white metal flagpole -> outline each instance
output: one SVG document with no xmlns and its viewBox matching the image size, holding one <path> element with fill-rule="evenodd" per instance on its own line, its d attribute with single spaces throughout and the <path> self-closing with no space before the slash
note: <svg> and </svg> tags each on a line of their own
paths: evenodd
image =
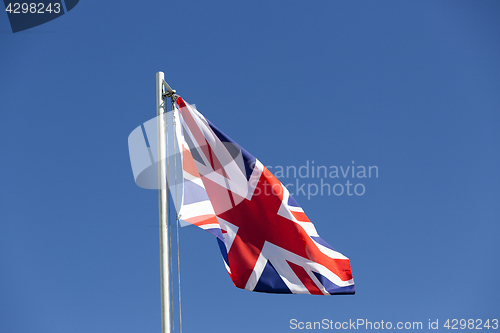
<svg viewBox="0 0 500 333">
<path fill-rule="evenodd" d="M 161 287 L 161 306 L 162 328 L 162 333 L 171 333 L 172 321 L 171 315 L 170 288 L 170 275 L 169 252 L 169 248 L 168 211 L 167 206 L 168 202 L 167 181 L 167 168 L 166 163 L 167 159 L 166 152 L 166 120 L 163 88 L 164 78 L 164 73 L 159 71 L 156 75 L 157 119 L 158 163 L 159 199 L 159 219 L 160 251 Z"/>
</svg>

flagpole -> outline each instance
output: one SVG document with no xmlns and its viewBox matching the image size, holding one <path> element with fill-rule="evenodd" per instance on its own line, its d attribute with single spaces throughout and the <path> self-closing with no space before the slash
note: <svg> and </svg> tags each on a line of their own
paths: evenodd
<svg viewBox="0 0 500 333">
<path fill-rule="evenodd" d="M 165 96 L 163 91 L 164 83 L 164 72 L 157 72 L 156 77 L 157 122 L 158 158 L 159 205 L 159 221 L 160 253 L 161 287 L 161 305 L 162 333 L 171 333 L 172 321 L 171 314 L 170 276 L 169 249 L 168 210 L 167 206 L 168 202 L 167 182 L 166 149 L 166 118 L 164 114 L 165 109 L 164 100 Z"/>
</svg>

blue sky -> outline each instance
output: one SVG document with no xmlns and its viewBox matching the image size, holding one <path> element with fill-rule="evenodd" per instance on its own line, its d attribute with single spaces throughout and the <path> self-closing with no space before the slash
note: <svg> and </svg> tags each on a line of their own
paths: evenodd
<svg viewBox="0 0 500 333">
<path fill-rule="evenodd" d="M 127 137 L 134 128 L 155 116 L 155 72 L 163 71 L 170 86 L 228 135 L 268 166 L 303 166 L 308 162 L 328 166 L 378 166 L 378 177 L 348 180 L 366 186 L 363 196 L 333 195 L 295 196 L 324 239 L 350 259 L 356 287 L 355 296 L 268 295 L 235 289 L 226 272 L 214 236 L 195 228 L 180 229 L 184 332 L 290 332 L 290 320 L 307 321 L 363 319 L 375 322 L 423 322 L 439 320 L 440 331 L 446 319 L 499 319 L 500 237 L 499 153 L 500 95 L 500 3 L 496 1 L 292 1 L 212 2 L 124 1 L 107 3 L 82 0 L 71 12 L 41 26 L 15 34 L 11 32 L 6 13 L 0 13 L 0 147 L 2 182 L 0 218 L 0 332 L 160 332 L 160 292 L 157 192 L 135 186 L 128 154 Z M 323 179 L 333 186 L 347 179 Z M 304 179 L 310 185 L 319 179 Z"/>
</svg>

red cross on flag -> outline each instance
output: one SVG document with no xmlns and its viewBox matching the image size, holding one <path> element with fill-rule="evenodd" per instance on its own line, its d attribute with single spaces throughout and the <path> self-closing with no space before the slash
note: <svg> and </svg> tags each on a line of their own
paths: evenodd
<svg viewBox="0 0 500 333">
<path fill-rule="evenodd" d="M 216 236 L 228 272 L 236 287 L 253 291 L 272 293 L 295 293 L 325 295 L 340 294 L 354 294 L 355 290 L 349 259 L 335 250 L 319 236 L 314 226 L 284 185 L 259 161 L 218 129 L 193 107 L 178 96 L 174 112 L 176 123 L 176 138 L 182 161 L 182 202 L 178 210 L 179 219 L 209 231 Z"/>
</svg>

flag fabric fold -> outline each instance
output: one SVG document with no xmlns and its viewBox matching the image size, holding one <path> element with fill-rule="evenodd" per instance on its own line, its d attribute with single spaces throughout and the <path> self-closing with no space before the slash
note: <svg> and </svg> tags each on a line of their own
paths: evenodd
<svg viewBox="0 0 500 333">
<path fill-rule="evenodd" d="M 216 236 L 228 272 L 236 287 L 258 292 L 329 295 L 336 294 L 354 294 L 355 289 L 349 259 L 334 249 L 319 236 L 314 226 L 286 188 L 263 164 L 217 128 L 192 106 L 185 102 L 181 97 L 177 97 L 173 112 L 176 120 L 175 133 L 178 148 L 181 154 L 183 191 L 181 204 L 178 208 L 178 219 L 202 228 Z"/>
</svg>

